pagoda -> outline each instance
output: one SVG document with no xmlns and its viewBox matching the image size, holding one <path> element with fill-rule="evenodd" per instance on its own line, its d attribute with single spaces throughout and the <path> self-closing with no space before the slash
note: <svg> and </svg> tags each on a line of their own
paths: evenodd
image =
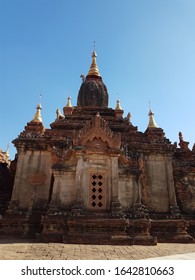
<svg viewBox="0 0 195 280">
<path fill-rule="evenodd" d="M 17 165 L 12 195 L 6 213 L 1 222 L 2 233 L 37 238 L 41 241 L 88 244 L 154 245 L 158 242 L 194 242 L 195 234 L 195 148 L 191 151 L 181 135 L 179 147 L 168 140 L 162 128 L 158 127 L 154 118 L 154 114 L 150 109 L 148 126 L 144 132 L 140 132 L 131 122 L 131 114 L 124 115 L 120 100 L 116 100 L 116 108 L 109 108 L 109 94 L 101 76 L 97 64 L 97 53 L 93 51 L 91 65 L 86 76 L 82 75 L 82 83 L 79 90 L 76 107 L 71 104 L 71 97 L 68 97 L 67 104 L 61 109 L 56 109 L 56 119 L 50 124 L 50 128 L 45 128 L 41 115 L 41 103 L 37 106 L 35 116 L 13 142 L 17 150 Z"/>
</svg>

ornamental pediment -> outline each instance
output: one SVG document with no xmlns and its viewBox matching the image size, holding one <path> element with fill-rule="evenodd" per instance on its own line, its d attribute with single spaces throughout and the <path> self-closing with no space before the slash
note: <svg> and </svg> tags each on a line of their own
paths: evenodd
<svg viewBox="0 0 195 280">
<path fill-rule="evenodd" d="M 77 136 L 73 143 L 76 146 L 88 146 L 90 147 L 94 141 L 97 145 L 98 143 L 99 142 L 103 142 L 108 148 L 113 149 L 119 149 L 121 145 L 121 134 L 119 133 L 114 133 L 109 127 L 107 122 L 101 117 L 99 113 L 97 113 L 95 117 L 89 122 L 79 131 Z"/>
</svg>

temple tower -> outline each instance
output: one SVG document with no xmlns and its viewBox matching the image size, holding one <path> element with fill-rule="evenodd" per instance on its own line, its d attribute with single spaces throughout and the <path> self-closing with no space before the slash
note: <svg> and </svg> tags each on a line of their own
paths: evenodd
<svg viewBox="0 0 195 280">
<path fill-rule="evenodd" d="M 83 81 L 79 91 L 77 102 L 77 106 L 82 107 L 91 106 L 89 107 L 94 107 L 107 108 L 108 106 L 108 94 L 107 89 L 100 75 L 96 60 L 97 55 L 95 51 L 93 51 L 92 56 L 92 62 L 86 78 L 83 78 Z"/>
</svg>

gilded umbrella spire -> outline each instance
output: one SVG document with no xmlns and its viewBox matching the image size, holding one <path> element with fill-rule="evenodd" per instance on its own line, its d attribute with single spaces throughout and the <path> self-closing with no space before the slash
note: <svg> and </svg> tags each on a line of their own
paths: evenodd
<svg viewBox="0 0 195 280">
<path fill-rule="evenodd" d="M 36 112 L 32 121 L 33 122 L 42 122 L 41 111 L 42 107 L 40 103 L 39 103 L 36 108 Z"/>
<path fill-rule="evenodd" d="M 151 108 L 148 114 L 149 118 L 149 121 L 148 128 L 158 128 L 157 124 L 156 123 L 154 118 L 154 114 L 151 110 Z"/>
<path fill-rule="evenodd" d="M 69 95 L 68 100 L 66 106 L 67 107 L 72 107 L 71 101 L 71 97 Z"/>
<path fill-rule="evenodd" d="M 92 62 L 88 73 L 87 76 L 96 76 L 100 77 L 100 75 L 98 67 L 96 61 L 97 53 L 96 55 L 95 49 L 92 53 Z"/>
<path fill-rule="evenodd" d="M 122 108 L 120 104 L 120 100 L 117 100 L 117 104 L 115 110 L 122 110 Z"/>
</svg>

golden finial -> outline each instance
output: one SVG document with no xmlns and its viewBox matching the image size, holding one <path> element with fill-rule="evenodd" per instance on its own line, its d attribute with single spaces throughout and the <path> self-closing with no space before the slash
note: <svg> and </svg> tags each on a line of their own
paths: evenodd
<svg viewBox="0 0 195 280">
<path fill-rule="evenodd" d="M 91 75 L 100 77 L 100 75 L 99 70 L 97 65 L 96 60 L 97 55 L 95 51 L 95 44 L 94 46 L 94 51 L 92 53 L 92 62 L 88 73 L 87 76 L 91 76 Z"/>
<path fill-rule="evenodd" d="M 71 97 L 69 95 L 67 103 L 65 107 L 72 107 L 71 102 Z"/>
<path fill-rule="evenodd" d="M 42 122 L 41 111 L 42 108 L 41 103 L 39 103 L 36 108 L 37 110 L 32 121 L 33 122 Z"/>
<path fill-rule="evenodd" d="M 158 127 L 154 119 L 154 114 L 151 110 L 150 108 L 148 115 L 149 117 L 149 121 L 148 128 L 158 128 Z"/>
<path fill-rule="evenodd" d="M 122 110 L 120 103 L 120 100 L 117 100 L 117 104 L 115 110 Z"/>
</svg>

